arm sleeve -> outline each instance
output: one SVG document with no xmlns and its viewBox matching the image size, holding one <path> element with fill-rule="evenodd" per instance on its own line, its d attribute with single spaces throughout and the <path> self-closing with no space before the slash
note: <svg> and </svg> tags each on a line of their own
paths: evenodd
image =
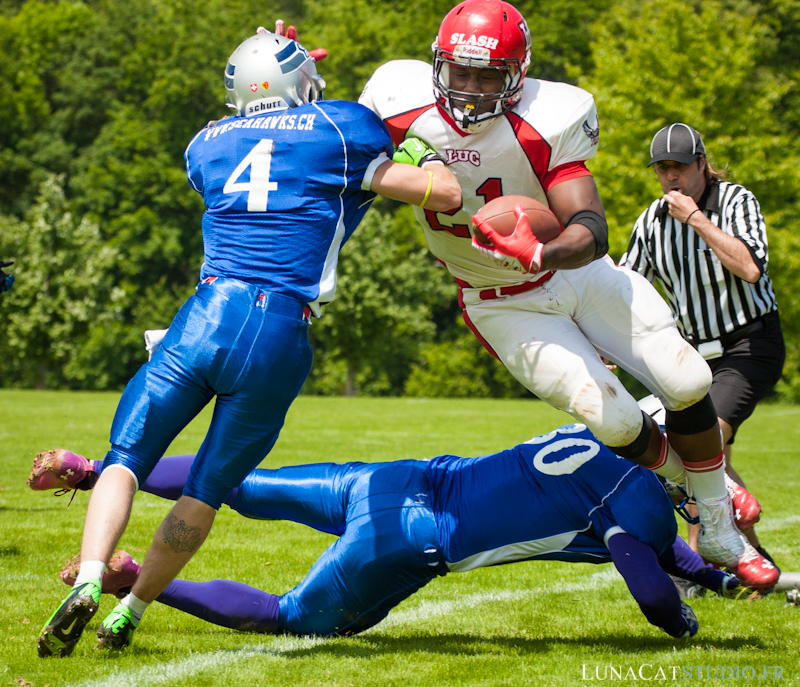
<svg viewBox="0 0 800 687">
<path fill-rule="evenodd" d="M 766 270 L 768 262 L 768 251 L 766 227 L 759 203 L 753 194 L 745 190 L 741 197 L 731 204 L 728 222 L 730 233 L 746 245 L 754 261 L 763 275 Z"/>
<path fill-rule="evenodd" d="M 366 177 L 370 177 L 369 182 L 377 167 L 393 156 L 394 148 L 389 133 L 385 125 L 377 115 L 365 107 L 354 103 L 347 103 L 352 112 L 341 125 L 346 144 L 347 156 L 347 182 L 349 187 L 368 190 L 370 184 L 364 189 L 364 182 Z"/>
<path fill-rule="evenodd" d="M 607 544 L 613 563 L 624 579 L 631 593 L 648 621 L 674 637 L 680 637 L 686 630 L 686 623 L 683 617 L 680 598 L 678 592 L 669 576 L 659 565 L 656 553 L 651 547 L 623 532 L 619 531 L 608 538 Z"/>
</svg>

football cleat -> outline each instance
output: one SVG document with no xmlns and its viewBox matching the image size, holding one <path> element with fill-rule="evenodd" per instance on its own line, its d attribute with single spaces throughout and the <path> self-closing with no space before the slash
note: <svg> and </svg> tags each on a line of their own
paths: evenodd
<svg viewBox="0 0 800 687">
<path fill-rule="evenodd" d="M 705 587 L 700 584 L 675 576 L 670 575 L 671 578 L 680 596 L 681 600 L 686 599 L 699 598 L 705 596 L 707 591 Z"/>
<path fill-rule="evenodd" d="M 63 449 L 55 449 L 49 451 L 38 453 L 35 459 L 29 476 L 26 481 L 27 485 L 32 489 L 41 491 L 50 490 L 57 490 L 55 495 L 61 495 L 75 489 L 87 490 L 93 487 L 97 477 L 93 463 L 82 456 Z M 91 478 L 84 482 L 87 476 Z"/>
<path fill-rule="evenodd" d="M 762 509 L 757 499 L 743 487 L 731 479 L 726 472 L 725 477 L 726 487 L 731 498 L 734 515 L 737 527 L 741 530 L 750 529 L 759 521 Z"/>
<path fill-rule="evenodd" d="M 118 604 L 116 608 L 103 620 L 97 632 L 98 641 L 96 649 L 120 650 L 131 645 L 133 632 L 138 626 L 129 607 Z"/>
<path fill-rule="evenodd" d="M 681 599 L 702 598 L 708 596 L 719 596 L 731 599 L 748 598 L 745 596 L 754 590 L 740 586 L 738 578 L 731 573 L 708 566 L 695 574 L 693 581 L 675 576 L 670 576 L 678 592 Z"/>
<path fill-rule="evenodd" d="M 738 577 L 731 573 L 720 571 L 722 574 L 722 578 L 720 582 L 719 587 L 715 590 L 718 595 L 725 598 L 738 599 L 743 598 L 743 593 L 751 591 L 745 586 L 740 585 Z"/>
<path fill-rule="evenodd" d="M 129 593 L 139 574 L 141 567 L 128 553 L 122 550 L 115 550 L 102 577 L 102 594 L 114 594 L 118 598 L 122 598 Z M 79 572 L 80 566 L 80 555 L 75 555 L 67 562 L 59 573 L 59 576 L 65 584 L 72 586 Z"/>
<path fill-rule="evenodd" d="M 101 594 L 99 580 L 83 583 L 73 589 L 51 616 L 43 628 L 37 641 L 37 651 L 39 656 L 43 658 L 51 656 L 67 657 L 71 654 L 85 627 L 95 614 L 98 608 Z"/>
<path fill-rule="evenodd" d="M 684 622 L 684 627 L 680 634 L 674 635 L 663 628 L 660 628 L 677 639 L 685 639 L 693 636 L 699 631 L 699 623 L 691 607 L 683 601 L 681 601 L 681 615 Z"/>
<path fill-rule="evenodd" d="M 685 630 L 679 638 L 685 639 L 694 636 L 699 631 L 699 623 L 693 610 L 689 605 L 682 601 L 681 602 L 681 614 L 685 622 Z"/>
<path fill-rule="evenodd" d="M 780 569 L 775 562 L 773 558 L 763 546 L 756 546 L 756 551 L 767 560 L 774 565 L 780 574 Z"/>
<path fill-rule="evenodd" d="M 720 499 L 706 500 L 696 500 L 701 524 L 698 540 L 698 552 L 705 560 L 726 567 L 737 576 L 741 585 L 760 589 L 774 586 L 778 579 L 780 573 L 774 565 L 755 550 L 737 528 L 734 523 L 730 499 L 727 495 Z"/>
<path fill-rule="evenodd" d="M 741 535 L 745 550 L 736 566 L 728 566 L 729 570 L 735 573 L 739 580 L 746 586 L 761 590 L 773 587 L 777 582 L 780 576 L 780 572 L 778 568 L 749 544 L 745 537 Z"/>
<path fill-rule="evenodd" d="M 697 505 L 701 527 L 698 539 L 698 552 L 706 561 L 730 568 L 735 568 L 745 552 L 744 541 L 741 534 L 734 523 L 730 499 L 727 495 L 721 498 L 705 500 L 697 499 Z"/>
</svg>

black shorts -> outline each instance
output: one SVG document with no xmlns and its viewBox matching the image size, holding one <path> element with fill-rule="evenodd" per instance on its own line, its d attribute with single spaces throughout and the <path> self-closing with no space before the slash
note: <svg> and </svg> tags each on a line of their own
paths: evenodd
<svg viewBox="0 0 800 687">
<path fill-rule="evenodd" d="M 758 402 L 770 392 L 781 377 L 786 351 L 778 313 L 774 311 L 762 317 L 763 329 L 726 347 L 721 357 L 708 361 L 713 374 L 713 380 L 710 392 L 718 417 L 726 421 L 733 429 L 733 435 L 728 443 L 732 444 L 739 426 L 752 415 Z"/>
</svg>

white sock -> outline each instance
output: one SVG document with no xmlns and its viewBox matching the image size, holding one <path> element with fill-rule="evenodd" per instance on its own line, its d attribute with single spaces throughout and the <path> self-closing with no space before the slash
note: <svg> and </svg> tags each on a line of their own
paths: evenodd
<svg viewBox="0 0 800 687">
<path fill-rule="evenodd" d="M 137 626 L 141 621 L 143 615 L 149 605 L 149 603 L 142 600 L 137 597 L 132 593 L 130 593 L 121 601 L 121 605 L 128 607 L 131 611 L 134 621 Z"/>
<path fill-rule="evenodd" d="M 653 465 L 644 466 L 672 482 L 676 483 L 685 488 L 686 482 L 686 474 L 684 464 L 681 459 L 670 444 L 665 434 L 662 432 L 662 443 L 659 458 Z"/>
<path fill-rule="evenodd" d="M 684 463 L 689 481 L 696 499 L 705 501 L 718 500 L 728 496 L 728 492 L 725 483 L 725 465 L 724 454 L 722 453 L 712 460 L 692 463 L 688 461 Z"/>
<path fill-rule="evenodd" d="M 106 569 L 106 563 L 99 560 L 92 561 L 81 561 L 79 572 L 75 581 L 75 586 L 89 581 L 101 579 Z"/>
</svg>

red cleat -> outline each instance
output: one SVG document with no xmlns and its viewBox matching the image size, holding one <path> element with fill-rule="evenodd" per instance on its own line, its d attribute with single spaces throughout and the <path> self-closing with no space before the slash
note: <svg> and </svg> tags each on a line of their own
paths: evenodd
<svg viewBox="0 0 800 687">
<path fill-rule="evenodd" d="M 751 529 L 759 520 L 762 509 L 757 499 L 743 487 L 731 479 L 726 472 L 725 477 L 726 487 L 731 498 L 734 515 L 737 527 L 741 530 Z"/>
<path fill-rule="evenodd" d="M 740 558 L 738 566 L 734 567 L 729 566 L 729 570 L 735 573 L 741 585 L 758 589 L 772 588 L 777 582 L 780 576 L 780 570 L 746 541 L 744 536 L 741 537 L 745 542 L 745 553 Z"/>
<path fill-rule="evenodd" d="M 97 475 L 93 463 L 82 456 L 63 449 L 56 449 L 38 453 L 35 459 L 29 476 L 25 483 L 33 490 L 58 490 L 57 495 L 65 493 L 77 488 L 79 484 L 90 474 Z"/>
<path fill-rule="evenodd" d="M 110 560 L 102 579 L 102 593 L 112 594 L 120 598 L 126 596 L 138 577 L 141 567 L 128 553 L 122 550 L 115 550 Z M 80 555 L 75 555 L 67 562 L 59 573 L 59 577 L 69 586 L 73 586 L 80 568 Z"/>
</svg>

